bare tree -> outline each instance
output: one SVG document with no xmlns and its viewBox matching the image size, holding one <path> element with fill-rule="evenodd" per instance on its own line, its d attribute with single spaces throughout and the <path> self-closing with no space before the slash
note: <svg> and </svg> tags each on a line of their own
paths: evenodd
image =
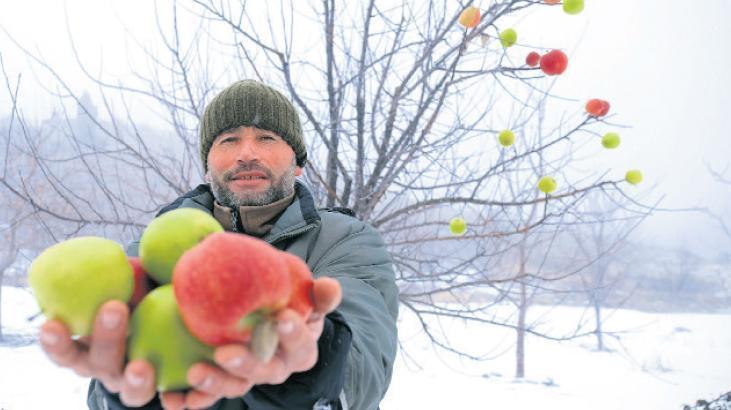
<svg viewBox="0 0 731 410">
<path fill-rule="evenodd" d="M 510 190 L 510 181 L 523 175 L 541 157 L 545 171 L 555 172 L 589 141 L 594 141 L 608 120 L 584 115 L 580 103 L 573 112 L 553 114 L 551 124 L 542 120 L 540 136 L 509 150 L 499 149 L 495 134 L 507 127 L 522 135 L 533 135 L 540 106 L 548 107 L 550 84 L 540 70 L 523 65 L 524 56 L 502 47 L 496 36 L 508 17 L 530 8 L 547 6 L 532 0 L 507 0 L 491 2 L 477 28 L 465 29 L 456 23 L 465 3 L 405 1 L 395 5 L 371 0 L 348 4 L 333 1 L 261 3 L 194 0 L 181 8 L 176 1 L 168 2 L 168 12 L 155 8 L 160 36 L 159 48 L 131 37 L 148 60 L 147 70 L 132 67 L 132 78 L 124 82 L 89 70 L 83 56 L 76 55 L 80 69 L 95 87 L 99 110 L 80 92 L 71 88 L 48 62 L 13 39 L 14 45 L 53 78 L 52 92 L 61 98 L 56 146 L 46 149 L 24 132 L 25 151 L 38 163 L 39 179 L 30 184 L 27 174 L 0 180 L 15 196 L 32 205 L 43 224 L 57 223 L 51 231 L 57 239 L 84 232 L 99 232 L 123 241 L 137 235 L 155 210 L 201 178 L 197 148 L 197 123 L 207 99 L 234 79 L 257 78 L 286 90 L 304 117 L 309 147 L 305 176 L 323 205 L 349 207 L 383 234 L 394 257 L 402 303 L 422 318 L 432 315 L 451 316 L 516 328 L 509 320 L 488 321 L 479 315 L 486 309 L 449 311 L 438 303 L 445 294 L 455 298 L 499 284 L 515 283 L 516 275 L 494 277 L 484 267 L 495 267 L 520 238 L 528 238 L 534 231 L 558 229 L 588 193 L 601 188 L 612 195 L 624 196 L 622 181 L 607 180 L 601 171 L 578 177 L 567 174 L 560 190 L 550 196 L 539 195 L 535 189 Z M 444 232 L 449 219 L 457 213 L 470 213 L 471 230 L 459 238 Z M 158 116 L 158 128 L 145 127 L 137 118 L 139 105 Z M 515 223 L 510 218 L 539 208 L 536 218 Z M 450 344 L 431 333 L 424 320 L 425 329 L 438 345 L 450 349 Z M 97 142 L 83 139 L 83 129 L 90 130 Z M 61 202 L 51 206 L 50 197 Z"/>
<path fill-rule="evenodd" d="M 630 209 L 628 201 L 618 202 L 609 196 L 595 195 L 586 202 L 582 214 L 584 221 L 571 230 L 577 247 L 587 266 L 579 277 L 582 291 L 586 294 L 594 314 L 594 333 L 596 340 L 596 350 L 605 351 L 603 324 L 603 309 L 609 302 L 621 281 L 627 281 L 621 266 L 622 254 L 628 252 L 631 245 L 628 240 L 631 234 L 650 213 L 639 209 Z M 625 300 L 615 301 L 611 306 L 616 307 L 622 306 Z M 631 295 L 631 290 L 625 298 Z"/>
</svg>

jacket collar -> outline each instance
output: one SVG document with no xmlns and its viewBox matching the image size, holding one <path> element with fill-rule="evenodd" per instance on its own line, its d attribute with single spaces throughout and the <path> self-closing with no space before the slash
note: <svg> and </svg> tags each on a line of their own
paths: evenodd
<svg viewBox="0 0 731 410">
<path fill-rule="evenodd" d="M 304 184 L 296 179 L 294 200 L 290 206 L 286 208 L 274 224 L 270 232 L 261 239 L 273 244 L 280 240 L 299 235 L 317 226 L 320 222 L 320 217 L 314 202 L 312 194 Z M 160 213 L 179 207 L 188 207 L 202 209 L 213 215 L 214 199 L 209 184 L 201 184 L 177 200 L 170 206 L 163 209 Z"/>
</svg>

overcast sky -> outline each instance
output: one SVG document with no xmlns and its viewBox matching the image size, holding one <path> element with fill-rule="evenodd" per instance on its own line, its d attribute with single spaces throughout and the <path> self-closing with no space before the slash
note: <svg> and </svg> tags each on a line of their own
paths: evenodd
<svg viewBox="0 0 731 410">
<path fill-rule="evenodd" d="M 612 178 L 621 178 L 628 168 L 641 168 L 645 176 L 644 188 L 657 184 L 654 193 L 665 196 L 664 208 L 709 206 L 731 219 L 731 187 L 713 183 L 705 164 L 721 169 L 731 162 L 728 119 L 731 114 L 731 86 L 728 71 L 731 66 L 731 26 L 731 0 L 586 0 L 585 12 L 577 16 L 567 16 L 557 7 L 545 7 L 513 22 L 521 40 L 537 46 L 564 48 L 571 56 L 569 68 L 557 82 L 553 93 L 580 101 L 595 97 L 609 100 L 618 122 L 632 127 L 620 131 L 623 143 L 610 160 Z M 72 84 L 82 79 L 73 61 L 65 19 L 67 13 L 71 33 L 86 61 L 102 61 L 104 73 L 124 73 L 127 58 L 137 58 L 125 52 L 124 27 L 142 42 L 156 38 L 152 2 L 145 0 L 66 0 L 0 0 L 0 25 L 25 46 L 39 52 Z M 676 246 L 688 246 L 694 249 L 731 249 L 731 242 L 723 240 L 707 219 L 696 215 L 660 213 L 651 218 L 641 230 L 645 240 Z M 19 52 L 0 30 L 0 52 L 11 77 L 23 72 L 25 92 L 23 106 L 27 115 L 43 116 L 55 101 L 31 87 L 35 76 Z M 8 112 L 7 92 L 0 93 L 0 115 Z M 488 1 L 475 3 L 484 7 Z"/>
</svg>

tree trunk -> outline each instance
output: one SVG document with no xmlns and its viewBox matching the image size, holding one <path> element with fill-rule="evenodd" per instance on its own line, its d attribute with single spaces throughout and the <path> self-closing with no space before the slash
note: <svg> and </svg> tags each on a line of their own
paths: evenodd
<svg viewBox="0 0 731 410">
<path fill-rule="evenodd" d="M 526 295 L 526 286 L 522 282 L 520 285 L 520 290 L 521 302 L 519 308 L 519 313 L 517 329 L 516 330 L 517 334 L 516 347 L 516 372 L 515 377 L 519 379 L 523 378 L 525 374 L 525 322 L 528 306 Z"/>
<path fill-rule="evenodd" d="M 3 287 L 4 269 L 3 269 L 1 270 L 0 271 L 0 341 L 3 340 L 3 333 L 2 328 L 3 330 L 2 323 L 2 293 Z"/>
<path fill-rule="evenodd" d="M 593 302 L 595 314 L 595 330 L 594 332 L 596 337 L 597 345 L 597 350 L 602 351 L 604 350 L 603 339 L 602 323 L 601 312 L 601 305 L 597 297 L 593 298 Z"/>
</svg>

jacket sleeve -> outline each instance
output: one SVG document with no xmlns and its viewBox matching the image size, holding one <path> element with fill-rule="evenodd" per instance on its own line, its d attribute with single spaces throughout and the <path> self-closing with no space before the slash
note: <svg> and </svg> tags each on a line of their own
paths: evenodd
<svg viewBox="0 0 731 410">
<path fill-rule="evenodd" d="M 323 230 L 335 238 L 335 243 L 324 250 L 314 264 L 313 273 L 316 277 L 329 276 L 337 279 L 343 288 L 343 299 L 336 311 L 342 314 L 352 333 L 352 344 L 347 360 L 344 386 L 348 407 L 352 410 L 369 410 L 377 408 L 389 385 L 397 348 L 397 333 L 396 322 L 398 311 L 398 292 L 395 282 L 392 260 L 380 235 L 370 226 L 353 218 L 338 216 L 349 220 L 347 224 L 332 224 L 346 228 L 323 226 Z M 323 219 L 323 224 L 332 223 L 328 219 Z"/>
<path fill-rule="evenodd" d="M 131 409 L 120 402 L 119 395 L 110 392 L 104 388 L 103 384 L 96 379 L 92 379 L 89 388 L 87 396 L 87 404 L 90 410 L 127 410 Z M 152 401 L 141 407 L 136 407 L 133 409 L 144 410 L 163 410 L 162 406 L 157 395 L 152 399 Z"/>
</svg>

